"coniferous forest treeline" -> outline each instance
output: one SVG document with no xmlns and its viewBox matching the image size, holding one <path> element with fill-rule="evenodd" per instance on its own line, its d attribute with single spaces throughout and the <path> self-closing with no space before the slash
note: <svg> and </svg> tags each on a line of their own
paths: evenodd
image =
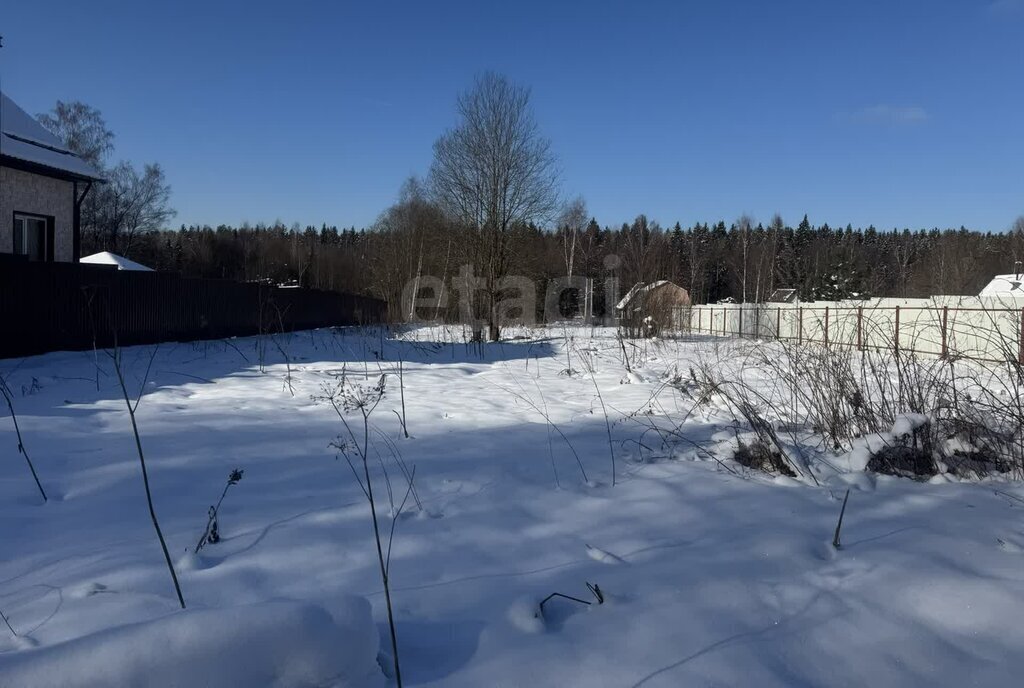
<svg viewBox="0 0 1024 688">
<path fill-rule="evenodd" d="M 967 229 L 885 230 L 815 225 L 805 216 L 794 228 L 777 216 L 766 225 L 743 218 L 731 223 L 720 222 L 664 227 L 640 214 L 633 222 L 616 227 L 601 226 L 595 218 L 574 228 L 566 223 L 551 231 L 530 224 L 514 228 L 511 272 L 542 282 L 569 274 L 596 278 L 595 314 L 604 312 L 602 281 L 614 273 L 625 290 L 638 281 L 669 279 L 688 289 L 697 304 L 725 299 L 748 302 L 764 301 L 775 288 L 796 288 L 804 300 L 831 300 L 863 296 L 921 297 L 936 294 L 976 294 L 994 274 L 1014 272 L 1015 262 L 1024 258 L 1024 221 L 1005 233 L 980 232 Z M 147 232 L 133 238 L 129 257 L 159 270 L 179 271 L 187 276 L 292 283 L 319 289 L 346 291 L 384 298 L 397 308 L 404 286 L 419 275 L 432 275 L 450 282 L 466 261 L 462 250 L 469 240 L 469 231 L 447 222 L 438 208 L 415 192 L 415 185 L 371 227 L 365 229 L 291 225 L 181 226 L 180 230 Z M 117 249 L 97 236 L 85 237 L 85 250 Z"/>
</svg>

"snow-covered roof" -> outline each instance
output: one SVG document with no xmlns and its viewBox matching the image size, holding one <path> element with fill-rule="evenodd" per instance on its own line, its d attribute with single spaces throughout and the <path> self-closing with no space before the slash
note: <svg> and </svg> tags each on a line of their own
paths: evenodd
<svg viewBox="0 0 1024 688">
<path fill-rule="evenodd" d="M 132 261 L 122 256 L 108 252 L 100 252 L 80 259 L 80 263 L 103 265 L 113 265 L 117 266 L 118 270 L 133 271 L 153 271 L 151 268 Z"/>
<path fill-rule="evenodd" d="M 1024 273 L 1016 274 L 997 275 L 984 287 L 979 296 L 1009 295 L 1014 296 L 1024 296 Z"/>
<path fill-rule="evenodd" d="M 616 306 L 616 310 L 622 310 L 626 308 L 629 303 L 635 299 L 638 295 L 646 293 L 663 285 L 671 283 L 667 280 L 659 280 L 651 283 L 647 283 L 639 282 L 620 300 Z"/>
<path fill-rule="evenodd" d="M 767 302 L 772 303 L 791 303 L 797 301 L 797 290 L 792 288 L 777 288 L 771 293 L 767 299 Z"/>
<path fill-rule="evenodd" d="M 0 124 L 2 128 L 0 135 L 0 155 L 47 168 L 63 176 L 91 180 L 101 180 L 100 173 L 89 164 L 67 148 L 61 141 L 15 103 L 5 94 L 0 93 Z"/>
</svg>

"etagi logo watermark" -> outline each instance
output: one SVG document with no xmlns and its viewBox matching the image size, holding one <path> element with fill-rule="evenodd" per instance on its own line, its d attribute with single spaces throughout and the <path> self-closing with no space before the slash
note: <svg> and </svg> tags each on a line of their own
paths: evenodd
<svg viewBox="0 0 1024 688">
<path fill-rule="evenodd" d="M 532 325 L 563 320 L 569 315 L 561 311 L 567 295 L 574 297 L 580 314 L 587 318 L 593 315 L 594 279 L 578 275 L 552 278 L 545 282 L 543 307 L 538 311 L 538 282 L 523 275 L 509 275 L 496 280 L 493 289 L 495 299 L 493 305 L 494 320 L 501 326 L 513 324 Z M 438 319 L 442 313 L 449 313 L 454 303 L 462 322 L 483 328 L 489 321 L 488 314 L 492 309 L 487 277 L 476 274 L 473 264 L 464 264 L 448 282 L 434 275 L 423 275 L 408 281 L 402 290 L 402 314 L 407 322 L 421 322 Z M 603 283 L 604 302 L 606 310 L 619 302 L 620 286 L 616 273 L 622 262 L 616 254 L 604 257 L 603 264 L 607 273 Z"/>
</svg>

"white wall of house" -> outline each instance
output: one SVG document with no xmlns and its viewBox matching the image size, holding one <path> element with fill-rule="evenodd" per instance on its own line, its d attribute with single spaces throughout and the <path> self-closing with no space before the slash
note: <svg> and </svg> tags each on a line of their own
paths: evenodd
<svg viewBox="0 0 1024 688">
<path fill-rule="evenodd" d="M 54 260 L 58 262 L 71 262 L 73 258 L 73 214 L 74 208 L 73 183 L 0 166 L 0 253 L 12 253 L 14 244 L 13 228 L 15 212 L 54 217 Z"/>
</svg>

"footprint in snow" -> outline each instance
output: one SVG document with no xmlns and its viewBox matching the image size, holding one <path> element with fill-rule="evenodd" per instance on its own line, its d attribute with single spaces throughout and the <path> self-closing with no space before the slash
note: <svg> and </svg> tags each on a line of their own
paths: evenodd
<svg viewBox="0 0 1024 688">
<path fill-rule="evenodd" d="M 1005 551 L 1011 553 L 1020 553 L 1024 552 L 1024 548 L 1012 542 L 1007 541 L 997 537 L 997 542 L 1000 548 Z"/>
<path fill-rule="evenodd" d="M 69 596 L 73 598 L 81 599 L 103 593 L 112 593 L 116 591 L 111 590 L 104 584 L 97 582 L 90 583 L 81 585 L 76 587 L 70 591 Z"/>
<path fill-rule="evenodd" d="M 610 564 L 622 564 L 627 563 L 623 559 L 609 552 L 589 545 L 585 543 L 587 553 L 590 558 L 603 563 Z"/>
</svg>

